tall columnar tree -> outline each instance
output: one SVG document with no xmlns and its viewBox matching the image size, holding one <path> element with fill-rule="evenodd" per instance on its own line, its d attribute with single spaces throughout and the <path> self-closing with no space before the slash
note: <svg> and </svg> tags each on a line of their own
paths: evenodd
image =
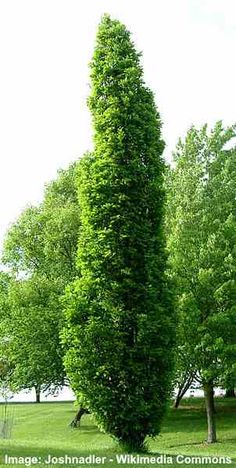
<svg viewBox="0 0 236 468">
<path fill-rule="evenodd" d="M 82 275 L 67 292 L 67 327 L 64 332 L 64 341 L 69 345 L 66 357 L 66 367 L 75 392 L 95 415 L 101 426 L 128 447 L 138 449 L 143 446 L 145 437 L 158 434 L 169 394 L 174 336 L 173 312 L 165 275 L 166 260 L 163 233 L 163 177 L 164 165 L 162 155 L 164 145 L 160 135 L 161 123 L 152 92 L 144 85 L 140 57 L 130 39 L 130 34 L 121 23 L 104 15 L 98 30 L 96 47 L 91 65 L 91 94 L 89 102 L 94 128 L 94 153 L 86 156 L 81 162 L 79 172 L 79 199 L 81 214 L 81 228 L 78 252 L 78 265 Z"/>
<path fill-rule="evenodd" d="M 205 395 L 208 425 L 208 443 L 216 442 L 216 431 L 213 399 L 214 387 L 225 382 L 234 375 L 236 350 L 236 310 L 235 306 L 236 288 L 236 205 L 235 201 L 236 183 L 236 148 L 227 149 L 226 143 L 232 142 L 235 132 L 235 126 L 225 129 L 219 121 L 209 135 L 206 125 L 199 130 L 193 127 L 189 131 L 184 142 L 179 142 L 175 155 L 175 166 L 169 179 L 168 188 L 169 193 L 167 215 L 168 244 L 170 252 L 170 260 L 176 287 L 176 303 L 179 315 L 179 360 L 183 369 L 186 364 L 186 370 L 193 369 L 202 385 Z"/>
</svg>

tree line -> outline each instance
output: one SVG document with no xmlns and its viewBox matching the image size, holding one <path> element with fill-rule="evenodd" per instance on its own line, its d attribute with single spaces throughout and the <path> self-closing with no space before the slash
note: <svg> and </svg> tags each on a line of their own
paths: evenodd
<svg viewBox="0 0 236 468">
<path fill-rule="evenodd" d="M 144 449 L 146 436 L 157 436 L 174 386 L 179 388 L 178 399 L 195 382 L 204 389 L 208 427 L 208 443 L 216 441 L 214 389 L 218 385 L 234 389 L 236 377 L 236 242 L 236 169 L 235 126 L 225 128 L 219 121 L 211 131 L 206 125 L 199 129 L 192 126 L 184 139 L 179 141 L 170 166 L 163 159 L 164 144 L 161 134 L 161 120 L 152 92 L 145 86 L 140 58 L 126 28 L 105 14 L 98 29 L 96 45 L 91 65 L 91 91 L 88 103 L 91 113 L 94 132 L 94 149 L 64 170 L 60 170 L 56 179 L 45 187 L 43 201 L 37 206 L 28 206 L 7 231 L 2 258 L 9 271 L 0 274 L 0 376 L 2 383 L 14 391 L 35 388 L 38 402 L 42 391 L 53 392 L 70 383 L 80 404 L 93 412 L 100 427 L 115 436 L 122 445 L 131 450 Z"/>
</svg>

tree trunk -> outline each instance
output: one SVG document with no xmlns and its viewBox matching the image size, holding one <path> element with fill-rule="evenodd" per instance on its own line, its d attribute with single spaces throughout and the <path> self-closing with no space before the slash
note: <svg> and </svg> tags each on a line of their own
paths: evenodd
<svg viewBox="0 0 236 468">
<path fill-rule="evenodd" d="M 71 421 L 70 426 L 75 428 L 80 426 L 80 422 L 81 418 L 83 415 L 84 414 L 90 414 L 89 410 L 85 409 L 87 408 L 80 407 L 77 413 L 76 414 L 75 418 Z"/>
<path fill-rule="evenodd" d="M 174 407 L 176 410 L 179 406 L 180 402 L 182 398 L 182 396 L 179 392 L 178 395 L 177 395 L 174 403 Z"/>
<path fill-rule="evenodd" d="M 235 390 L 234 388 L 227 388 L 226 390 L 225 397 L 227 398 L 236 397 Z"/>
<path fill-rule="evenodd" d="M 212 383 L 206 383 L 203 388 L 204 388 L 204 392 L 206 409 L 207 416 L 208 432 L 207 443 L 214 443 L 217 441 L 216 436 L 216 427 L 215 418 L 214 397 L 214 391 Z"/>
<path fill-rule="evenodd" d="M 186 377 L 186 373 L 185 376 L 182 382 L 179 386 L 178 392 L 174 403 L 174 407 L 176 410 L 179 406 L 180 402 L 187 391 L 191 386 L 193 383 L 195 377 L 195 373 L 194 372 L 192 373 Z"/>
<path fill-rule="evenodd" d="M 38 385 L 35 387 L 36 399 L 36 403 L 40 403 L 40 389 L 41 391 L 40 385 Z"/>
</svg>

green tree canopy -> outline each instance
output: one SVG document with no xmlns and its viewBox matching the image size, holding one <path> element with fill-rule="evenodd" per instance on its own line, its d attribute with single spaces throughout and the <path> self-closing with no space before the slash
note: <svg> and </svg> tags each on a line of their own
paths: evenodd
<svg viewBox="0 0 236 468">
<path fill-rule="evenodd" d="M 31 206 L 25 209 L 14 224 L 10 228 L 5 239 L 3 255 L 3 262 L 9 267 L 17 272 L 23 272 L 29 275 L 35 272 L 40 273 L 51 278 L 60 278 L 64 284 L 71 280 L 76 274 L 76 268 L 75 261 L 77 250 L 77 245 L 79 226 L 80 222 L 77 195 L 76 175 L 78 162 L 70 165 L 68 169 L 59 171 L 57 178 L 46 186 L 43 201 L 38 207 Z"/>
<path fill-rule="evenodd" d="M 59 332 L 61 328 L 61 322 L 62 318 L 61 309 L 61 305 L 58 300 L 59 292 L 54 282 L 50 283 L 48 279 L 41 276 L 33 276 L 29 279 L 23 280 L 11 280 L 8 293 L 8 313 L 1 321 L 1 351 L 5 350 L 10 366 L 11 372 L 9 380 L 9 385 L 12 391 L 16 391 L 32 388 L 44 390 L 53 391 L 64 384 L 65 376 L 62 358 L 62 350 L 59 339 Z"/>
<path fill-rule="evenodd" d="M 1 336 L 3 340 L 2 353 L 6 353 L 6 346 L 11 365 L 11 373 L 10 384 L 12 389 L 17 390 L 34 387 L 43 390 L 53 391 L 65 382 L 65 373 L 62 360 L 63 354 L 59 336 L 62 325 L 63 315 L 61 301 L 61 297 L 64 293 L 65 285 L 76 276 L 76 261 L 78 233 L 80 224 L 76 180 L 77 163 L 73 163 L 67 170 L 60 170 L 57 178 L 46 186 L 43 201 L 39 206 L 26 208 L 9 230 L 4 245 L 3 260 L 16 278 L 12 279 L 8 295 L 8 314 L 1 316 Z"/>
</svg>

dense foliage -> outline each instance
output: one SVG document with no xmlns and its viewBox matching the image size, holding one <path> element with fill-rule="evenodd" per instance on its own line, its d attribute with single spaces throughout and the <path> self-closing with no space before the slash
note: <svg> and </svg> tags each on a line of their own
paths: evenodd
<svg viewBox="0 0 236 468">
<path fill-rule="evenodd" d="M 82 159 L 79 169 L 79 199 L 81 214 L 81 228 L 78 252 L 78 265 L 81 275 L 67 291 L 66 303 L 67 313 L 67 326 L 64 332 L 64 341 L 68 347 L 65 363 L 74 391 L 93 412 L 101 426 L 128 447 L 139 449 L 143 445 L 146 435 L 158 435 L 170 388 L 170 379 L 174 333 L 173 313 L 165 276 L 165 266 L 166 262 L 163 233 L 163 178 L 164 164 L 161 156 L 164 146 L 160 133 L 161 124 L 152 93 L 143 83 L 140 56 L 136 52 L 129 33 L 123 25 L 105 15 L 99 27 L 96 46 L 91 66 L 92 87 L 88 105 L 92 114 L 94 130 L 94 152 Z"/>
</svg>

